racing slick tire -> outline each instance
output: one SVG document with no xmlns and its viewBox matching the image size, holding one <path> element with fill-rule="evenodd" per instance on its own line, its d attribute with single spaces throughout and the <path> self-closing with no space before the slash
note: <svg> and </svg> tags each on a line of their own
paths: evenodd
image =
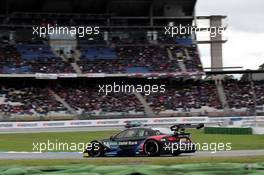
<svg viewBox="0 0 264 175">
<path fill-rule="evenodd" d="M 159 143 L 155 140 L 147 140 L 144 145 L 144 153 L 148 156 L 159 156 L 160 154 L 160 147 Z"/>
<path fill-rule="evenodd" d="M 97 141 L 92 141 L 91 143 L 92 147 L 88 149 L 87 149 L 83 152 L 85 153 L 83 154 L 88 153 L 89 157 L 103 157 L 105 152 L 104 150 L 104 146 L 100 143 Z"/>
</svg>

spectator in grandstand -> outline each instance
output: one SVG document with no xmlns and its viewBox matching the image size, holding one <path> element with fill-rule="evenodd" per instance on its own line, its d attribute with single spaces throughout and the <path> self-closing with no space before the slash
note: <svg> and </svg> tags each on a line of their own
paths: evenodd
<svg viewBox="0 0 264 175">
<path fill-rule="evenodd" d="M 220 102 L 218 98 L 217 97 L 217 93 L 216 88 L 213 82 L 203 82 L 199 83 L 195 83 L 187 84 L 189 83 L 176 84 L 175 86 L 167 87 L 166 92 L 164 93 L 152 94 L 148 96 L 145 96 L 145 97 L 150 105 L 154 110 L 154 111 L 158 112 L 166 110 L 180 111 L 185 112 L 190 112 L 192 108 L 193 109 L 200 109 L 203 107 L 212 107 L 216 109 L 221 109 L 222 107 Z"/>
<path fill-rule="evenodd" d="M 54 98 L 48 88 L 40 88 L 32 86 L 29 86 L 29 87 L 22 88 L 24 87 L 14 88 L 15 87 L 10 88 L 2 87 L 0 93 L 2 98 L 3 104 L 1 104 L 1 110 L 5 113 L 21 115 L 32 115 L 37 114 L 42 115 L 46 115 L 51 112 L 61 112 L 59 111 L 67 112 L 67 109 L 59 102 Z"/>
<path fill-rule="evenodd" d="M 132 113 L 142 112 L 143 110 L 143 106 L 133 94 L 131 94 L 113 93 L 108 95 L 100 94 L 98 94 L 98 89 L 96 88 L 82 86 L 78 86 L 76 87 L 67 87 L 61 88 L 63 87 L 57 87 L 55 91 L 68 103 L 78 111 L 84 112 L 86 113 L 88 112 L 93 113 L 97 112 L 98 113 L 109 113 L 113 112 Z"/>
<path fill-rule="evenodd" d="M 255 82 L 254 91 L 253 90 L 251 87 L 251 86 L 250 82 L 246 82 L 235 80 L 229 80 L 226 82 L 224 82 L 224 87 L 228 102 L 230 108 L 236 109 L 240 109 L 245 108 L 250 109 L 254 108 L 254 103 L 253 94 L 255 91 L 256 98 L 256 101 L 257 105 L 264 105 L 264 87 L 263 82 Z"/>
<path fill-rule="evenodd" d="M 0 44 L 0 73 L 10 74 L 11 73 L 16 73 L 20 74 L 25 73 L 73 73 L 75 72 L 69 62 L 63 61 L 63 59 L 55 56 L 47 45 L 39 44 L 39 41 L 29 41 L 25 42 L 21 42 L 17 45 L 5 44 Z"/>
</svg>

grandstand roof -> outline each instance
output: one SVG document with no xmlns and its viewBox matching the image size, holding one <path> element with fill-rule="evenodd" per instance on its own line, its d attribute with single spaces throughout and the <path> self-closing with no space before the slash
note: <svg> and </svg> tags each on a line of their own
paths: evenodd
<svg viewBox="0 0 264 175">
<path fill-rule="evenodd" d="M 0 14 L 5 14 L 17 12 L 45 12 L 68 13 L 78 13 L 105 14 L 109 13 L 118 16 L 149 16 L 150 7 L 154 8 L 153 9 L 153 16 L 163 16 L 166 5 L 175 4 L 173 5 L 181 6 L 185 14 L 189 15 L 193 14 L 193 11 L 196 0 L 44 0 L 40 1 L 32 0 L 0 0 Z"/>
</svg>

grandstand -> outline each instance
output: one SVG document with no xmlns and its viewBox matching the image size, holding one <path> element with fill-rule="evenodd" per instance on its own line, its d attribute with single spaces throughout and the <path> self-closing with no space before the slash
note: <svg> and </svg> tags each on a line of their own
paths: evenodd
<svg viewBox="0 0 264 175">
<path fill-rule="evenodd" d="M 263 81 L 256 81 L 253 86 L 248 81 L 224 80 L 218 77 L 203 79 L 205 74 L 201 61 L 195 34 L 188 34 L 171 37 L 164 34 L 164 26 L 173 25 L 192 25 L 196 19 L 194 11 L 196 0 L 166 0 L 162 1 L 154 0 L 138 0 L 130 1 L 110 0 L 54 1 L 48 0 L 42 1 L 35 9 L 37 1 L 25 0 L 22 6 L 20 1 L 1 1 L 0 8 L 0 93 L 0 121 L 19 120 L 47 120 L 135 117 L 174 116 L 247 116 L 255 114 L 257 105 L 258 109 L 257 114 L 264 114 L 264 88 Z M 115 81 L 133 84 L 166 84 L 166 91 L 147 95 L 143 93 L 111 93 L 107 95 L 98 93 L 98 85 Z M 93 34 L 83 37 L 79 35 L 47 35 L 43 38 L 33 34 L 32 26 L 39 26 L 46 27 L 47 25 L 76 26 L 100 26 L 100 34 Z M 218 52 L 222 42 L 219 35 L 214 41 L 209 41 L 212 45 L 212 67 L 222 67 L 222 55 Z M 210 19 L 221 18 L 214 17 Z"/>
<path fill-rule="evenodd" d="M 75 118 L 77 116 L 82 119 L 86 119 L 98 117 L 105 118 L 119 117 L 174 116 L 229 116 L 238 115 L 243 116 L 253 115 L 254 109 L 254 101 L 251 88 L 246 82 L 235 80 L 227 80 L 223 82 L 224 91 L 227 102 L 227 107 L 219 95 L 221 94 L 214 81 L 196 80 L 175 80 L 172 82 L 165 80 L 159 80 L 153 81 L 150 83 L 165 84 L 167 90 L 163 93 L 152 93 L 148 95 L 139 93 L 109 93 L 111 94 L 98 93 L 98 84 L 102 84 L 102 80 L 92 80 L 88 81 L 84 79 L 59 81 L 55 80 L 38 80 L 36 83 L 34 79 L 16 81 L 9 79 L 8 81 L 4 80 L 1 81 L 0 98 L 0 110 L 5 119 L 33 120 L 42 119 L 50 119 L 51 116 L 58 119 Z M 256 101 L 259 108 L 259 114 L 262 114 L 264 101 L 263 96 L 264 89 L 263 82 L 256 82 L 254 88 L 256 95 Z M 131 84 L 143 81 L 141 79 L 128 83 Z M 125 80 L 123 80 L 115 79 L 120 82 Z"/>
<path fill-rule="evenodd" d="M 193 75 L 201 76 L 203 72 L 198 50 L 195 41 L 195 37 L 190 34 L 178 35 L 173 38 L 164 35 L 164 27 L 171 23 L 175 25 L 180 24 L 191 25 L 194 18 L 193 8 L 194 10 L 195 0 L 186 0 L 178 5 L 171 1 L 158 2 L 149 0 L 129 2 L 112 1 L 107 4 L 107 9 L 103 8 L 108 1 L 103 0 L 97 3 L 91 0 L 87 2 L 74 2 L 74 6 L 67 1 L 63 2 L 56 2 L 61 5 L 61 13 L 53 12 L 53 2 L 47 0 L 42 4 L 43 9 L 37 12 L 29 7 L 36 5 L 34 1 L 27 0 L 27 6 L 19 6 L 17 2 L 13 1 L 7 2 L 6 9 L 2 9 L 2 13 L 9 12 L 3 16 L 1 32 L 8 42 L 1 42 L 2 53 L 0 70 L 2 74 L 23 74 L 46 73 L 63 73 L 90 74 L 105 73 L 113 77 L 116 73 L 120 76 L 130 76 L 136 74 L 143 74 L 144 76 L 161 73 L 174 76 L 191 73 Z M 67 27 L 76 26 L 98 26 L 100 32 L 83 36 L 79 34 L 72 36 L 62 34 L 54 35 L 47 35 L 44 40 L 32 31 L 32 26 L 39 26 L 44 27 L 49 25 L 54 26 L 62 25 Z M 130 16 L 127 16 L 128 11 L 123 11 L 121 7 L 125 7 L 128 2 L 132 8 L 129 11 Z M 150 7 L 153 14 L 149 18 L 147 12 Z M 89 4 L 93 4 L 93 9 L 89 9 Z M 81 8 L 78 6 L 83 3 L 86 5 Z M 9 62 L 14 62 L 17 64 L 13 65 Z M 173 7 L 175 11 L 169 10 Z M 73 10 L 80 9 L 74 13 Z M 57 40 L 63 41 L 62 43 Z"/>
</svg>

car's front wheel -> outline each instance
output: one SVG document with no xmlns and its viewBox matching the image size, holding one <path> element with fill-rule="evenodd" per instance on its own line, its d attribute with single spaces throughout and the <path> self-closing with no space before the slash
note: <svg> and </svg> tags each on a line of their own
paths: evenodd
<svg viewBox="0 0 264 175">
<path fill-rule="evenodd" d="M 158 142 L 154 140 L 149 140 L 145 142 L 144 147 L 144 153 L 148 156 L 159 156 L 160 154 L 160 147 Z"/>
<path fill-rule="evenodd" d="M 91 157 L 100 157 L 104 156 L 105 151 L 104 150 L 104 146 L 100 143 L 97 141 L 92 141 L 91 144 L 91 146 L 87 147 L 84 153 L 84 154 L 87 153 L 89 153 L 87 154 Z"/>
</svg>

